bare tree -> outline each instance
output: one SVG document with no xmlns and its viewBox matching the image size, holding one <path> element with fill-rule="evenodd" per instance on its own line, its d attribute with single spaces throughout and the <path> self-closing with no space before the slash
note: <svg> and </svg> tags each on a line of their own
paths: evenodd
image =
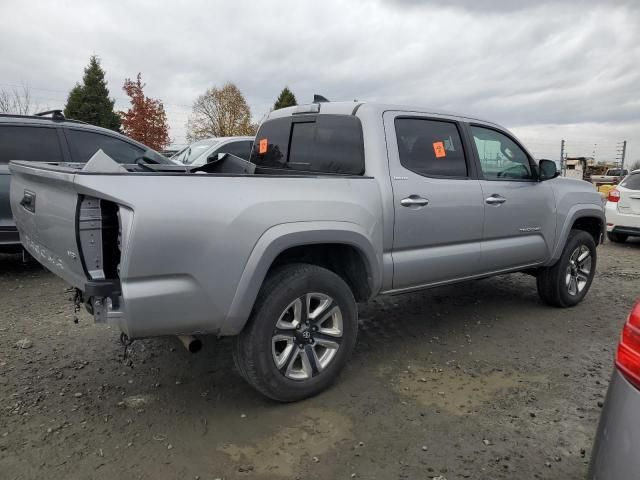
<svg viewBox="0 0 640 480">
<path fill-rule="evenodd" d="M 23 84 L 20 89 L 14 85 L 10 90 L 0 89 L 0 113 L 8 113 L 25 115 L 33 113 L 37 110 L 37 105 L 33 105 L 33 99 L 28 85 Z"/>
<path fill-rule="evenodd" d="M 255 135 L 258 126 L 251 123 L 251 113 L 248 104 L 235 84 L 228 82 L 222 88 L 212 87 L 194 101 L 192 113 L 187 124 L 187 138 L 189 142 L 205 138 L 212 137 L 247 135 Z"/>
</svg>

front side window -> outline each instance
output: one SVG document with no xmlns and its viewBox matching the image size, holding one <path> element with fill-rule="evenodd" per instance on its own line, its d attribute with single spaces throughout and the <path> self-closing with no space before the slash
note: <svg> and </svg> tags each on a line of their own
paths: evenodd
<svg viewBox="0 0 640 480">
<path fill-rule="evenodd" d="M 400 162 L 407 169 L 424 176 L 441 177 L 467 177 L 467 166 L 460 136 L 455 123 L 436 120 L 413 118 L 396 118 L 395 125 Z"/>
<path fill-rule="evenodd" d="M 252 141 L 248 141 L 238 141 L 230 142 L 220 147 L 218 150 L 219 153 L 227 153 L 236 156 L 245 160 L 249 160 L 253 143 Z"/>
<path fill-rule="evenodd" d="M 273 168 L 291 171 L 338 174 L 363 175 L 365 168 L 361 121 L 356 116 L 342 115 L 315 115 L 302 118 L 287 117 L 267 121 L 260 128 L 253 146 L 251 161 L 261 168 Z"/>
<path fill-rule="evenodd" d="M 56 128 L 44 127 L 12 126 L 4 126 L 0 125 L 0 164 L 6 164 L 12 160 L 40 161 L 41 162 L 62 162 L 63 158 Z"/>
<path fill-rule="evenodd" d="M 133 164 L 144 154 L 144 150 L 134 145 L 114 137 L 97 133 L 87 131 L 68 129 L 67 136 L 72 156 L 75 162 L 85 163 L 100 149 L 115 161 L 122 164 Z"/>
<path fill-rule="evenodd" d="M 497 131 L 491 129 L 475 126 L 471 126 L 471 130 L 480 163 L 481 169 L 485 178 L 491 180 L 532 180 L 535 178 L 528 155 L 512 140 L 505 135 Z"/>
</svg>

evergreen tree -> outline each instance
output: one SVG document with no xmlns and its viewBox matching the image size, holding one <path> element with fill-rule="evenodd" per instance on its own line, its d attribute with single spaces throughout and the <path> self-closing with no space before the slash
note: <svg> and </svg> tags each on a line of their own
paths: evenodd
<svg viewBox="0 0 640 480">
<path fill-rule="evenodd" d="M 76 84 L 70 92 L 68 98 L 64 113 L 66 117 L 87 122 L 94 125 L 110 129 L 115 131 L 119 131 L 121 123 L 119 115 L 114 110 L 114 105 L 115 101 L 109 98 L 109 92 L 105 78 L 105 71 L 101 68 L 99 59 L 95 55 L 90 58 L 89 65 L 85 68 L 82 85 Z"/>
<path fill-rule="evenodd" d="M 65 116 L 72 118 L 77 118 L 77 112 L 79 112 L 83 99 L 83 92 L 82 87 L 78 82 L 69 93 L 66 105 L 64 111 Z"/>
<path fill-rule="evenodd" d="M 274 105 L 274 110 L 276 110 L 287 107 L 292 106 L 297 106 L 297 101 L 295 96 L 286 85 L 281 92 L 279 96 Z"/>
</svg>

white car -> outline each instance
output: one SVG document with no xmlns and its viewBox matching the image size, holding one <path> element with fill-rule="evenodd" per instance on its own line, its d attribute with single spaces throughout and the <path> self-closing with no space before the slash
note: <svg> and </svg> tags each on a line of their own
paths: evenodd
<svg viewBox="0 0 640 480">
<path fill-rule="evenodd" d="M 254 137 L 246 136 L 237 136 L 235 137 L 214 137 L 194 142 L 171 157 L 172 160 L 182 164 L 193 166 L 201 166 L 220 153 L 229 153 L 245 160 L 249 159 L 253 145 Z"/>
<path fill-rule="evenodd" d="M 630 236 L 636 236 L 640 237 L 640 169 L 633 171 L 620 182 L 621 183 L 609 192 L 605 208 L 607 237 L 613 242 L 624 242 Z"/>
</svg>

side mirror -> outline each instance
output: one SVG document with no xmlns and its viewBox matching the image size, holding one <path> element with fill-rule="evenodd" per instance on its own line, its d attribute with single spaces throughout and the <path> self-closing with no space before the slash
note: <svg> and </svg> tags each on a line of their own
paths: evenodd
<svg viewBox="0 0 640 480">
<path fill-rule="evenodd" d="M 542 181 L 549 180 L 555 178 L 559 175 L 559 170 L 558 172 L 556 164 L 553 160 L 541 159 L 538 166 L 539 168 L 539 180 Z"/>
</svg>

